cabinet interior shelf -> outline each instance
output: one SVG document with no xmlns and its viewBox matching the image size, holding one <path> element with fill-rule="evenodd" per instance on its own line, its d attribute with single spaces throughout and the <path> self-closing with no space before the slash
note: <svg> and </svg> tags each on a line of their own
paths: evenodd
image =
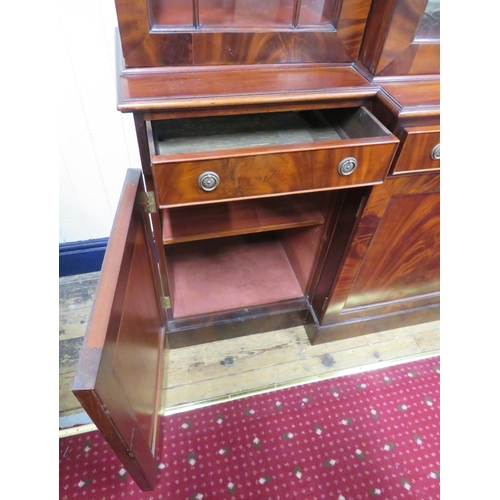
<svg viewBox="0 0 500 500">
<path fill-rule="evenodd" d="M 311 195 L 283 196 L 275 198 L 266 198 L 246 200 L 240 200 L 232 202 L 208 204 L 201 206 L 190 206 L 167 209 L 162 210 L 163 243 L 168 244 L 246 234 L 264 232 L 283 229 L 320 225 L 324 223 L 324 217 L 320 209 L 327 195 L 323 193 L 317 193 Z"/>
</svg>

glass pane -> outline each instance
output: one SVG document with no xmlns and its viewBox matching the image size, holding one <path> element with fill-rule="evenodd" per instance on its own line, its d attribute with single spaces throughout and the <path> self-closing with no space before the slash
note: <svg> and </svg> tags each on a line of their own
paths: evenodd
<svg viewBox="0 0 500 500">
<path fill-rule="evenodd" d="M 331 24 L 332 22 L 333 12 L 336 1 L 334 0 L 302 0 L 299 18 L 299 25 L 310 25 Z"/>
<path fill-rule="evenodd" d="M 440 39 L 440 0 L 429 0 L 416 34 L 416 39 Z"/>
<path fill-rule="evenodd" d="M 201 26 L 276 26 L 291 25 L 293 16 L 293 0 L 199 0 L 199 13 Z"/>
<path fill-rule="evenodd" d="M 150 0 L 150 3 L 153 20 L 153 24 L 159 26 L 193 26 L 193 19 L 192 0 Z"/>
</svg>

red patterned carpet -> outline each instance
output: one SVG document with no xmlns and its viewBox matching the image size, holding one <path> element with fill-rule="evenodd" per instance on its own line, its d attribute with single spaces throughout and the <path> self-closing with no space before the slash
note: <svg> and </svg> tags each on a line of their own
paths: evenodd
<svg viewBox="0 0 500 500">
<path fill-rule="evenodd" d="M 79 499 L 105 500 L 122 499 L 218 500 L 231 499 L 245 500 L 400 499 L 434 500 L 440 497 L 440 421 L 439 356 L 413 362 L 281 390 L 162 418 L 162 455 L 159 459 L 156 490 L 152 492 L 140 492 L 98 432 L 60 439 L 60 500 Z"/>
</svg>

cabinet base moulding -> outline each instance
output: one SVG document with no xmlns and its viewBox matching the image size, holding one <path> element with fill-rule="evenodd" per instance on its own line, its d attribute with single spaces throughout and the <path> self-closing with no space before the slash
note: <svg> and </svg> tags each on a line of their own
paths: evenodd
<svg viewBox="0 0 500 500">
<path fill-rule="evenodd" d="M 322 326 L 319 326 L 311 322 L 305 325 L 306 332 L 312 345 L 317 345 L 325 343 L 389 330 L 440 320 L 440 305 L 438 304 L 429 307 L 413 309 L 408 311 L 387 315 L 370 318 L 364 318 L 359 321 L 353 321 Z"/>
</svg>

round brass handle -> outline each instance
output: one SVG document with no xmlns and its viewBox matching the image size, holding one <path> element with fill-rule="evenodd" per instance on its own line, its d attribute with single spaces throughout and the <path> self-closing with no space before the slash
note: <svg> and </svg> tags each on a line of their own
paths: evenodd
<svg viewBox="0 0 500 500">
<path fill-rule="evenodd" d="M 218 187 L 220 180 L 219 175 L 214 172 L 207 171 L 201 174 L 198 178 L 198 184 L 201 189 L 208 192 L 212 191 Z"/>
<path fill-rule="evenodd" d="M 438 144 L 432 149 L 431 154 L 431 158 L 434 160 L 439 160 L 440 158 L 440 144 Z"/>
<path fill-rule="evenodd" d="M 346 176 L 352 174 L 357 167 L 358 164 L 356 159 L 352 157 L 347 157 L 340 162 L 338 166 L 338 173 L 343 176 Z"/>
</svg>

